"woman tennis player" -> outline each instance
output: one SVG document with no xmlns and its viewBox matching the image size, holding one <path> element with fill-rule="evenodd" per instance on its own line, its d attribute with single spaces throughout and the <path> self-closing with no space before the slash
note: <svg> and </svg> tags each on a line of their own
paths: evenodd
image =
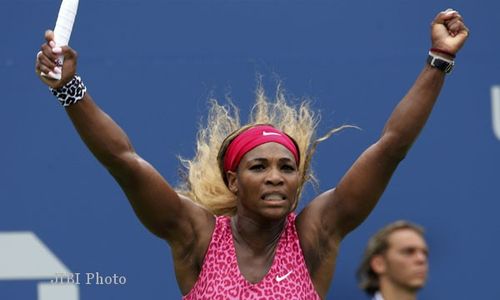
<svg viewBox="0 0 500 300">
<path fill-rule="evenodd" d="M 308 166 L 315 147 L 321 139 L 313 140 L 317 121 L 307 104 L 296 107 L 287 104 L 280 96 L 276 102 L 268 102 L 259 90 L 250 123 L 240 127 L 239 119 L 214 102 L 208 120 L 208 125 L 199 132 L 195 158 L 184 161 L 187 168 L 185 184 L 177 189 L 172 188 L 154 168 L 136 153 L 126 135 L 115 122 L 98 107 L 88 93 L 80 77 L 76 75 L 77 52 L 68 47 L 56 47 L 53 41 L 53 33 L 48 31 L 36 61 L 36 74 L 62 73 L 61 81 L 39 76 L 64 106 L 78 133 L 97 159 L 106 167 L 122 188 L 142 223 L 153 233 L 168 242 L 171 247 L 177 280 L 183 299 L 325 299 L 332 280 L 339 246 L 344 237 L 367 217 L 381 196 L 398 164 L 405 156 L 426 122 L 456 55 L 466 41 L 468 31 L 459 12 L 447 10 L 438 14 L 431 24 L 431 49 L 426 63 L 416 81 L 389 118 L 379 140 L 362 153 L 336 186 L 316 197 L 301 212 L 295 212 L 302 187 L 312 176 Z M 62 70 L 53 63 L 61 53 L 65 58 Z"/>
</svg>

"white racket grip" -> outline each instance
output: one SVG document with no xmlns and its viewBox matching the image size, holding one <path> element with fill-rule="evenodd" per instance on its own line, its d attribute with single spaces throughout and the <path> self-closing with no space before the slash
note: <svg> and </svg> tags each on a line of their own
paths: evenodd
<svg viewBox="0 0 500 300">
<path fill-rule="evenodd" d="M 58 16 L 54 30 L 54 39 L 56 47 L 60 47 L 68 45 L 70 38 L 74 22 L 77 12 L 79 0 L 62 0 Z M 52 72 L 49 74 L 41 74 L 43 75 L 57 80 L 61 79 L 61 73 L 56 73 Z M 56 61 L 56 65 L 62 68 L 64 59 L 63 55 L 59 55 Z"/>
</svg>

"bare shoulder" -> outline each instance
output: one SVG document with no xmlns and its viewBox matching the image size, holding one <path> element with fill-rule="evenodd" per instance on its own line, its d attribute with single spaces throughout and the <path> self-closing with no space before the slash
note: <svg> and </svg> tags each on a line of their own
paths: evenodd
<svg viewBox="0 0 500 300">
<path fill-rule="evenodd" d="M 196 282 L 201 272 L 202 266 L 206 252 L 209 246 L 213 232 L 215 228 L 216 217 L 208 210 L 194 202 L 189 198 L 183 195 L 179 196 L 186 212 L 183 216 L 187 219 L 182 222 L 186 230 L 182 230 L 182 236 L 178 238 L 178 242 L 173 243 L 169 241 L 172 251 L 176 277 L 182 294 L 187 294 L 192 288 Z"/>
<path fill-rule="evenodd" d="M 181 201 L 184 205 L 186 212 L 187 222 L 185 226 L 189 226 L 190 236 L 184 236 L 183 241 L 189 241 L 188 246 L 195 253 L 205 252 L 211 239 L 212 234 L 214 230 L 216 217 L 208 210 L 184 195 L 179 195 Z"/>
<path fill-rule="evenodd" d="M 301 211 L 297 217 L 296 226 L 300 238 L 304 237 L 307 240 L 312 238 L 331 237 L 336 235 L 335 225 L 337 220 L 336 221 L 335 213 L 329 213 L 333 210 L 329 207 L 335 204 L 335 188 L 333 188 L 321 194 L 314 199 Z"/>
<path fill-rule="evenodd" d="M 335 215 L 326 214 L 328 205 L 331 205 L 335 189 L 331 189 L 318 196 L 313 200 L 301 211 L 297 217 L 296 226 L 302 250 L 311 275 L 320 269 L 319 266 L 330 260 L 337 255 L 337 250 L 341 240 L 340 235 L 336 234 L 335 225 L 336 224 Z"/>
<path fill-rule="evenodd" d="M 321 294 L 326 294 L 331 281 L 341 239 L 341 235 L 336 233 L 334 215 L 325 214 L 326 206 L 330 203 L 334 193 L 334 188 L 323 193 L 310 202 L 298 215 L 296 221 L 296 227 L 305 261 L 312 280 L 317 291 Z"/>
</svg>

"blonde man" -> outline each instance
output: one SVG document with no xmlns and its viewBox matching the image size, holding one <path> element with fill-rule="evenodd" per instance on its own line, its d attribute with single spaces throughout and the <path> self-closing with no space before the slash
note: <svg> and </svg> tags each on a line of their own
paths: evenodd
<svg viewBox="0 0 500 300">
<path fill-rule="evenodd" d="M 366 248 L 363 260 L 358 270 L 359 287 L 374 298 L 372 300 L 415 300 L 418 292 L 424 285 L 427 279 L 428 267 L 428 247 L 424 238 L 424 233 L 423 228 L 418 225 L 405 221 L 397 221 L 384 227 L 371 237 Z"/>
</svg>

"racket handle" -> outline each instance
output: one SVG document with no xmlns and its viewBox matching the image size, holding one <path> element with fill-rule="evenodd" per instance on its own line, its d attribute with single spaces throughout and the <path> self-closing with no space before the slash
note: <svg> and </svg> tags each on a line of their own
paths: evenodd
<svg viewBox="0 0 500 300">
<path fill-rule="evenodd" d="M 74 22 L 77 12 L 79 0 L 62 0 L 58 16 L 54 30 L 54 39 L 56 47 L 60 47 L 68 45 L 70 38 Z M 42 73 L 43 76 L 49 77 L 57 80 L 61 80 L 61 73 L 57 74 L 58 73 L 51 72 L 50 74 L 46 74 Z M 64 60 L 63 55 L 59 55 L 55 62 L 57 66 L 62 68 Z"/>
</svg>

